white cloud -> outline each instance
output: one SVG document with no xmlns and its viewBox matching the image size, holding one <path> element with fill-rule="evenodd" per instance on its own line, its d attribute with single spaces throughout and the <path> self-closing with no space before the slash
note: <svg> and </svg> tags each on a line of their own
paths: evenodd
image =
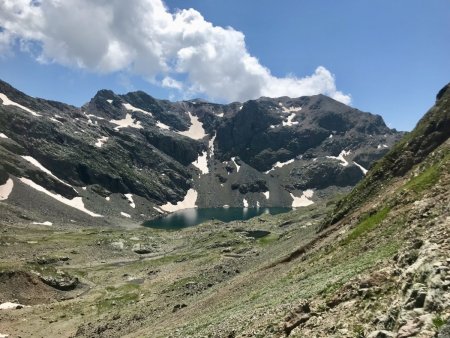
<svg viewBox="0 0 450 338">
<path fill-rule="evenodd" d="M 0 47 L 0 51 L 18 39 L 21 43 L 33 42 L 40 45 L 41 52 L 38 58 L 40 62 L 52 62 L 102 73 L 125 71 L 137 74 L 154 83 L 161 77 L 160 85 L 180 90 L 186 89 L 190 94 L 203 93 L 212 98 L 232 101 L 252 99 L 261 96 L 299 96 L 323 93 L 345 103 L 350 103 L 350 96 L 336 90 L 334 75 L 320 65 L 311 76 L 299 78 L 294 76 L 276 77 L 253 56 L 247 51 L 244 34 L 229 27 L 223 28 L 206 21 L 198 11 L 191 9 L 170 13 L 161 0 L 34 0 L 0 0 Z M 181 74 L 186 80 L 182 83 L 174 79 Z"/>
<path fill-rule="evenodd" d="M 181 91 L 183 89 L 183 85 L 181 82 L 174 79 L 168 76 L 167 76 L 162 79 L 161 84 L 163 87 L 176 89 Z"/>
</svg>

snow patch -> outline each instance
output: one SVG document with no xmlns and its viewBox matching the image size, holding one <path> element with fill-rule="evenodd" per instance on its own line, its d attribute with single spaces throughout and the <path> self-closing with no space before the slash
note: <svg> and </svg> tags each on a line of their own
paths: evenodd
<svg viewBox="0 0 450 338">
<path fill-rule="evenodd" d="M 266 200 L 269 200 L 270 196 L 270 191 L 265 191 L 267 192 L 263 192 L 264 196 L 265 196 Z"/>
<path fill-rule="evenodd" d="M 43 115 L 37 113 L 32 110 L 17 103 L 9 99 L 5 94 L 1 93 L 0 94 L 0 99 L 4 102 L 1 104 L 6 105 L 10 105 L 15 106 L 19 108 L 28 112 L 34 116 L 36 116 L 38 117 Z"/>
<path fill-rule="evenodd" d="M 234 164 L 236 167 L 237 174 L 239 171 L 241 166 L 237 164 L 235 160 L 236 158 L 237 157 L 232 157 L 231 159 Z"/>
<path fill-rule="evenodd" d="M 227 204 L 226 204 L 222 206 L 224 207 L 223 208 L 227 209 L 231 207 Z"/>
<path fill-rule="evenodd" d="M 7 200 L 9 196 L 13 189 L 14 184 L 12 179 L 9 178 L 4 185 L 0 185 L 0 201 Z"/>
<path fill-rule="evenodd" d="M 351 152 L 350 150 L 348 151 L 342 150 L 340 154 L 336 157 L 337 156 L 326 156 L 327 158 L 334 159 L 341 161 L 341 165 L 345 167 L 346 165 L 347 167 L 349 163 L 344 157 L 344 156 L 348 156 Z"/>
<path fill-rule="evenodd" d="M 154 206 L 153 209 L 154 209 L 160 213 L 163 214 L 165 213 L 163 210 L 158 207 Z"/>
<path fill-rule="evenodd" d="M 107 99 L 106 101 L 110 104 L 112 104 L 113 100 L 111 99 Z"/>
<path fill-rule="evenodd" d="M 62 122 L 53 117 L 50 117 L 49 120 L 51 120 L 53 122 L 63 124 Z"/>
<path fill-rule="evenodd" d="M 140 121 L 137 121 L 133 119 L 131 114 L 126 114 L 126 116 L 124 119 L 118 120 L 110 120 L 110 122 L 117 125 L 118 126 L 113 129 L 117 131 L 120 130 L 118 129 L 129 127 L 139 129 L 143 129 L 143 128 Z"/>
<path fill-rule="evenodd" d="M 282 125 L 285 126 L 291 126 L 299 124 L 299 122 L 297 121 L 294 122 L 293 119 L 297 116 L 295 115 L 297 114 L 293 113 L 288 117 L 287 122 L 283 121 L 282 120 Z"/>
<path fill-rule="evenodd" d="M 367 169 L 366 169 L 362 166 L 354 161 L 353 162 L 354 164 L 360 168 L 364 175 L 366 175 L 368 171 Z"/>
<path fill-rule="evenodd" d="M 224 113 L 220 113 L 215 116 L 217 116 L 222 118 L 224 115 Z"/>
<path fill-rule="evenodd" d="M 272 169 L 269 170 L 265 172 L 267 174 L 274 170 L 276 169 L 274 168 L 281 168 L 289 164 L 293 163 L 295 159 L 290 159 L 290 160 L 283 162 L 277 161 L 272 168 Z"/>
<path fill-rule="evenodd" d="M 41 225 L 50 226 L 54 225 L 52 224 L 54 223 L 47 221 L 43 222 L 34 222 L 31 224 L 37 225 Z"/>
<path fill-rule="evenodd" d="M 105 136 L 100 138 L 99 138 L 95 144 L 96 147 L 101 148 L 104 144 L 105 143 L 106 143 L 109 138 L 110 137 Z"/>
<path fill-rule="evenodd" d="M 8 139 L 8 138 L 4 133 L 0 133 L 0 138 Z"/>
<path fill-rule="evenodd" d="M 157 121 L 156 126 L 160 128 L 160 129 L 169 130 L 170 128 L 169 126 L 159 121 Z"/>
<path fill-rule="evenodd" d="M 208 144 L 208 148 L 210 157 L 213 157 L 214 155 L 214 143 L 216 138 L 216 134 L 209 140 Z"/>
<path fill-rule="evenodd" d="M 290 193 L 291 198 L 293 199 L 292 204 L 292 208 L 308 206 L 315 203 L 309 198 L 313 198 L 312 197 L 314 193 L 313 190 L 309 189 L 303 192 L 301 197 L 297 197 Z"/>
<path fill-rule="evenodd" d="M 169 202 L 167 204 L 160 206 L 161 209 L 168 212 L 172 212 L 184 209 L 192 208 L 196 208 L 196 202 L 198 194 L 197 191 L 191 188 L 192 189 L 189 189 L 184 199 L 176 204 L 173 204 Z"/>
<path fill-rule="evenodd" d="M 302 109 L 301 107 L 297 107 L 293 106 L 288 108 L 283 106 L 283 104 L 279 104 L 282 108 L 283 113 L 293 113 L 298 112 Z"/>
<path fill-rule="evenodd" d="M 152 113 L 139 108 L 135 107 L 132 105 L 128 103 L 123 103 L 124 108 L 130 111 L 135 111 L 140 112 L 146 115 L 148 115 L 153 117 L 153 115 Z"/>
<path fill-rule="evenodd" d="M 128 200 L 131 207 L 133 208 L 137 207 L 136 206 L 133 199 L 133 195 L 131 194 L 125 194 L 125 196 Z"/>
<path fill-rule="evenodd" d="M 130 217 L 132 216 L 124 212 L 120 212 L 121 216 L 128 218 L 132 218 Z"/>
<path fill-rule="evenodd" d="M 23 183 L 38 191 L 42 192 L 49 196 L 66 205 L 79 210 L 93 217 L 103 217 L 103 216 L 90 211 L 86 209 L 83 202 L 82 197 L 76 197 L 70 200 L 58 194 L 53 193 L 49 191 L 43 187 L 33 182 L 32 180 L 23 177 L 19 179 Z"/>
<path fill-rule="evenodd" d="M 28 307 L 30 306 L 22 305 L 23 304 L 9 302 L 5 302 L 5 303 L 0 304 L 0 310 L 5 310 L 21 308 Z"/>
<path fill-rule="evenodd" d="M 37 160 L 30 156 L 20 156 L 24 159 L 47 174 L 55 179 L 61 183 L 65 185 L 73 188 L 72 186 L 66 183 L 53 174 L 51 171 L 46 168 L 39 162 Z"/>
<path fill-rule="evenodd" d="M 249 207 L 249 203 L 248 202 L 244 197 L 243 202 L 244 208 L 248 208 Z"/>
<path fill-rule="evenodd" d="M 187 112 L 189 116 L 191 125 L 187 131 L 178 131 L 178 134 L 189 137 L 190 138 L 198 140 L 203 138 L 207 135 L 203 127 L 203 124 L 199 121 L 198 117 L 191 114 L 191 112 Z"/>
<path fill-rule="evenodd" d="M 202 174 L 208 174 L 209 172 L 207 157 L 207 151 L 205 151 L 201 154 L 203 155 L 198 156 L 197 160 L 194 162 L 192 164 L 200 170 Z"/>
<path fill-rule="evenodd" d="M 260 207 L 260 203 L 261 202 L 257 201 L 256 205 L 259 210 Z"/>
</svg>

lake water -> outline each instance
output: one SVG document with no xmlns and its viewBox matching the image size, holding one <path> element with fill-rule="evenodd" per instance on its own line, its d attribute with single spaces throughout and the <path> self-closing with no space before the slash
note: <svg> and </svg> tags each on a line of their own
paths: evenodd
<svg viewBox="0 0 450 338">
<path fill-rule="evenodd" d="M 265 213 L 275 215 L 293 210 L 291 208 L 277 207 L 271 207 L 269 208 L 204 208 L 186 209 L 175 212 L 166 216 L 145 222 L 143 226 L 160 229 L 174 230 L 197 225 L 210 220 L 219 220 L 224 222 L 228 222 L 238 220 L 247 220 Z"/>
</svg>

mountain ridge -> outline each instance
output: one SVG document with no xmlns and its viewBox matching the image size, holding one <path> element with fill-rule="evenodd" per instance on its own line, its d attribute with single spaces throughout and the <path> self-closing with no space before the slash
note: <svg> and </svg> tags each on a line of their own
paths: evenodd
<svg viewBox="0 0 450 338">
<path fill-rule="evenodd" d="M 313 202 L 331 194 L 346 191 L 363 177 L 367 168 L 387 150 L 402 134 L 387 127 L 380 116 L 361 112 L 322 95 L 294 98 L 283 97 L 274 99 L 266 98 L 224 105 L 195 100 L 178 102 L 156 99 L 141 91 L 119 95 L 109 90 L 101 90 L 87 103 L 80 108 L 53 101 L 32 98 L 1 81 L 0 90 L 8 101 L 0 106 L 1 132 L 9 137 L 1 139 L 4 155 L 2 161 L 2 173 L 30 179 L 35 183 L 66 198 L 81 197 L 93 212 L 107 217 L 109 221 L 139 222 L 159 216 L 164 205 L 175 205 L 186 197 L 188 191 L 194 190 L 197 195 L 196 205 L 200 207 L 245 206 L 292 206 L 296 197 L 300 197 L 307 189 L 314 189 Z M 128 193 L 142 201 L 137 208 L 111 206 L 105 199 L 115 194 L 123 197 Z M 55 176 L 48 175 L 27 163 L 23 156 L 30 157 Z M 131 220 L 123 219 L 122 212 L 131 216 Z M 212 201 L 211 195 L 220 196 Z"/>
</svg>

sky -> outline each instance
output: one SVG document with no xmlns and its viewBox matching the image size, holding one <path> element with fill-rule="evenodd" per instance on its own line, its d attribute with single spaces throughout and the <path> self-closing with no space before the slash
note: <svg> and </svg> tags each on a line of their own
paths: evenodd
<svg viewBox="0 0 450 338">
<path fill-rule="evenodd" d="M 142 89 L 156 98 L 176 100 L 200 98 L 223 103 L 253 99 L 263 96 L 287 96 L 296 97 L 321 93 L 364 111 L 382 115 L 388 126 L 401 130 L 411 130 L 420 118 L 433 105 L 437 91 L 450 81 L 450 0 L 380 0 L 376 1 L 356 0 L 282 0 L 132 0 L 0 0 L 0 78 L 30 95 L 64 102 L 79 106 L 87 102 L 100 89 L 110 89 L 119 94 Z"/>
</svg>

